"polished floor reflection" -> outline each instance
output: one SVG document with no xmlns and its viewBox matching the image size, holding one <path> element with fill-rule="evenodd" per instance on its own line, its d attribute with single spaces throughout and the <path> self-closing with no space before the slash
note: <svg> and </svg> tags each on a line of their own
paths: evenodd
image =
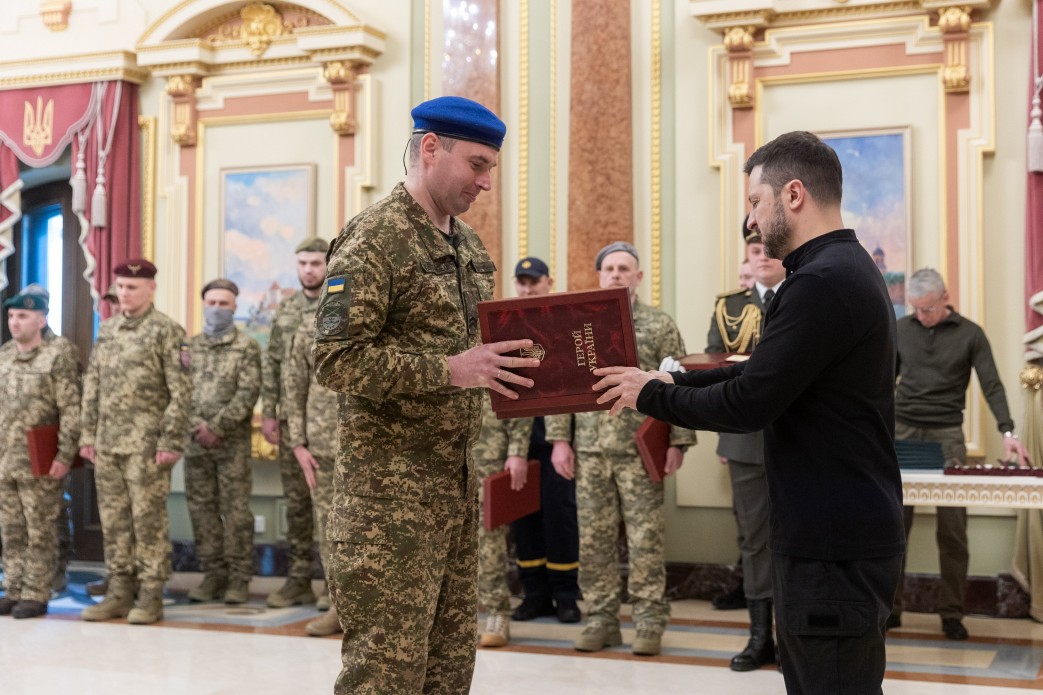
<svg viewBox="0 0 1043 695">
<path fill-rule="evenodd" d="M 187 603 L 184 594 L 200 577 L 185 573 L 171 583 L 165 620 L 156 626 L 132 627 L 123 621 L 90 625 L 77 619 L 88 599 L 77 581 L 53 604 L 46 618 L 20 621 L 0 617 L 0 692 L 7 694 L 95 693 L 107 695 L 147 692 L 151 694 L 328 693 L 339 667 L 339 640 L 305 637 L 304 624 L 317 614 L 312 606 L 273 610 L 263 606 L 263 597 L 279 580 L 257 579 L 251 584 L 252 602 L 239 607 Z M 570 647 L 580 628 L 548 619 L 512 625 L 512 642 L 507 648 L 479 652 L 472 693 L 561 695 L 645 693 L 784 694 L 782 678 L 773 668 L 739 675 L 727 669 L 728 658 L 745 644 L 745 612 L 714 610 L 705 601 L 674 602 L 673 618 L 659 658 L 634 658 L 625 646 L 590 655 L 580 655 Z M 884 692 L 901 695 L 1012 695 L 1043 690 L 1043 626 L 1028 620 L 966 619 L 972 638 L 959 643 L 943 639 L 937 616 L 906 613 L 903 627 L 892 634 L 888 647 L 888 673 Z M 624 641 L 633 637 L 632 631 L 624 630 Z"/>
</svg>

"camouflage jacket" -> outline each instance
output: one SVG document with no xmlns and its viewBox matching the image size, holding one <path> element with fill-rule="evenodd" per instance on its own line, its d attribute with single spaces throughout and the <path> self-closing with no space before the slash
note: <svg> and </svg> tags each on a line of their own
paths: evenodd
<svg viewBox="0 0 1043 695">
<path fill-rule="evenodd" d="M 451 387 L 447 358 L 480 344 L 477 303 L 492 298 L 495 267 L 475 231 L 457 218 L 452 219 L 453 238 L 444 235 L 400 183 L 391 194 L 353 218 L 333 243 L 329 255 L 328 275 L 318 309 L 314 353 L 318 383 L 346 395 L 341 407 L 340 428 L 352 436 L 341 438 L 337 469 L 336 493 L 415 500 L 458 494 L 465 466 L 473 469 L 470 447 L 480 431 L 483 393 L 479 390 Z M 348 521 L 334 518 L 341 509 L 337 504 L 330 519 L 332 535 Z"/>
<path fill-rule="evenodd" d="M 294 334 L 305 316 L 313 316 L 317 306 L 317 300 L 309 299 L 301 290 L 279 303 L 273 320 L 267 348 L 264 353 L 261 395 L 263 418 L 286 418 L 280 407 L 284 395 L 281 369 L 292 342 Z"/>
<path fill-rule="evenodd" d="M 335 460 L 338 452 L 338 394 L 319 384 L 315 376 L 312 349 L 314 342 L 314 317 L 301 322 L 292 340 L 291 347 L 283 366 L 284 395 L 283 412 L 287 420 L 289 435 L 287 443 L 290 449 L 304 444 L 314 456 Z"/>
<path fill-rule="evenodd" d="M 102 323 L 86 370 L 81 413 L 81 446 L 93 446 L 99 451 L 110 454 L 126 454 L 152 452 L 158 449 L 180 453 L 184 446 L 191 395 L 191 380 L 188 373 L 190 357 L 183 327 L 151 306 L 143 316 L 129 318 L 120 313 Z"/>
<path fill-rule="evenodd" d="M 492 408 L 490 399 L 487 392 L 483 399 L 481 430 L 477 441 L 473 447 L 473 455 L 475 459 L 492 460 L 503 462 L 510 456 L 527 457 L 534 418 L 523 418 L 498 420 Z"/>
<path fill-rule="evenodd" d="M 260 391 L 261 373 L 260 348 L 255 340 L 236 328 L 221 337 L 212 338 L 203 333 L 194 336 L 189 342 L 191 361 L 192 393 L 189 420 L 190 429 L 204 422 L 214 434 L 226 441 L 249 439 L 251 434 L 251 416 Z M 206 450 L 188 435 L 184 454 L 191 456 L 203 454 Z"/>
<path fill-rule="evenodd" d="M 625 409 L 618 417 L 610 417 L 607 410 L 575 414 L 575 432 L 571 431 L 572 416 L 550 416 L 546 418 L 547 441 L 571 440 L 576 451 L 637 454 L 634 436 L 646 416 L 632 409 Z M 680 357 L 686 354 L 684 342 L 672 318 L 663 312 L 635 300 L 633 304 L 633 316 L 640 369 L 645 370 L 657 369 L 666 356 Z M 673 426 L 670 442 L 674 446 L 686 446 L 696 443 L 696 432 Z"/>
<path fill-rule="evenodd" d="M 58 461 L 68 464 L 72 462 L 77 452 L 80 427 L 80 380 L 79 369 L 70 351 L 57 340 L 44 342 L 28 352 L 21 353 L 12 339 L 0 348 L 0 432 L 0 474 L 10 474 L 30 469 L 26 431 L 34 427 L 59 423 Z"/>
</svg>

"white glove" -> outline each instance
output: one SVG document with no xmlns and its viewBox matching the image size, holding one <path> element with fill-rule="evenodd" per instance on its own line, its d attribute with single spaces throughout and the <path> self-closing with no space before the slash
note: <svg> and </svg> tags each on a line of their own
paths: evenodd
<svg viewBox="0 0 1043 695">
<path fill-rule="evenodd" d="M 663 359 L 658 370 L 666 372 L 679 372 L 683 373 L 686 371 L 679 361 L 669 356 Z"/>
</svg>

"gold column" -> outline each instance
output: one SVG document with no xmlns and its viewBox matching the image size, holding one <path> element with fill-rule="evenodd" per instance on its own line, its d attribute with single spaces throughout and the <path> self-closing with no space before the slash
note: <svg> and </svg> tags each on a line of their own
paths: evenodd
<svg viewBox="0 0 1043 695">
<path fill-rule="evenodd" d="M 754 26 L 735 26 L 724 30 L 723 44 L 728 52 L 730 79 L 728 96 L 730 105 L 736 109 L 745 109 L 754 107 L 752 51 L 754 43 Z"/>
<path fill-rule="evenodd" d="M 360 65 L 357 61 L 332 61 L 324 64 L 323 71 L 323 77 L 332 87 L 334 104 L 333 112 L 330 116 L 330 123 L 334 132 L 341 136 L 354 135 L 356 130 L 356 121 L 354 115 L 354 91 Z"/>
<path fill-rule="evenodd" d="M 969 29 L 971 24 L 971 7 L 964 5 L 939 8 L 938 28 L 942 32 L 944 45 L 945 63 L 942 73 L 943 86 L 947 93 L 961 93 L 968 92 L 971 78 L 967 59 Z"/>
<path fill-rule="evenodd" d="M 195 91 L 199 84 L 199 76 L 183 74 L 168 76 L 166 90 L 173 102 L 173 118 L 170 134 L 173 141 L 181 147 L 193 147 L 196 143 L 196 126 L 197 116 Z"/>
</svg>

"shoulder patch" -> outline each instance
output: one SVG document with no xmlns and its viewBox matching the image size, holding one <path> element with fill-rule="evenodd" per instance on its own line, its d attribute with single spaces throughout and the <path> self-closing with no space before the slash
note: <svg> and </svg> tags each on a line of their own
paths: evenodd
<svg viewBox="0 0 1043 695">
<path fill-rule="evenodd" d="M 335 275 L 327 278 L 315 318 L 314 328 L 318 336 L 332 337 L 342 334 L 348 328 L 349 306 L 351 299 L 351 278 L 347 275 Z"/>
<path fill-rule="evenodd" d="M 182 340 L 179 347 L 179 359 L 182 369 L 186 371 L 190 369 L 192 364 L 192 356 L 190 347 L 188 343 Z"/>
</svg>

